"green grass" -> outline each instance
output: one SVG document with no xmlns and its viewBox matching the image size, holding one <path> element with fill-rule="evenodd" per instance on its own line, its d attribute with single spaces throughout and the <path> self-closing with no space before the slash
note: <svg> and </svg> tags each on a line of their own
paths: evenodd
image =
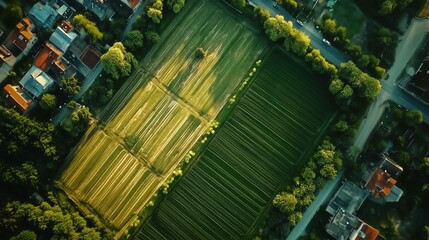
<svg viewBox="0 0 429 240">
<path fill-rule="evenodd" d="M 361 34 L 366 29 L 363 29 L 364 25 L 366 24 L 367 18 L 357 5 L 352 1 L 338 1 L 334 8 L 333 17 L 336 21 L 338 25 L 343 26 L 347 28 L 347 34 L 349 38 L 353 38 L 357 34 Z"/>
<path fill-rule="evenodd" d="M 186 5 L 165 30 L 161 36 L 161 40 L 147 55 L 140 65 L 138 70 L 131 76 L 102 112 L 94 133 L 82 141 L 69 157 L 70 164 L 66 168 L 61 178 L 64 189 L 82 209 L 95 211 L 110 226 L 121 234 L 149 201 L 154 193 L 171 174 L 180 163 L 186 154 L 197 141 L 240 84 L 258 58 L 270 48 L 266 39 L 262 36 L 255 35 L 250 28 L 230 13 L 224 11 L 223 5 L 213 1 L 188 0 Z M 199 46 L 209 50 L 207 57 L 202 60 L 195 59 L 195 51 Z M 124 140 L 128 136 L 135 136 L 133 147 Z"/>
<path fill-rule="evenodd" d="M 239 239 L 251 237 L 254 232 L 253 226 L 262 218 L 273 197 L 287 180 L 297 174 L 307 155 L 311 152 L 315 141 L 323 131 L 334 111 L 333 105 L 323 80 L 311 73 L 307 66 L 279 52 L 273 52 L 255 81 L 211 142 L 196 164 L 178 184 L 143 227 L 137 239 Z"/>
</svg>

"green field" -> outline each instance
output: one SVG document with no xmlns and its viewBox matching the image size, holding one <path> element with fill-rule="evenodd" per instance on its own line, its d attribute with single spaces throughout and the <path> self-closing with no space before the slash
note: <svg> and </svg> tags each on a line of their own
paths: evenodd
<svg viewBox="0 0 429 240">
<path fill-rule="evenodd" d="M 268 41 L 262 36 L 256 35 L 232 14 L 223 10 L 224 6 L 214 1 L 187 0 L 186 5 L 165 30 L 161 36 L 161 41 L 150 51 L 137 70 L 127 81 L 105 108 L 96 124 L 69 156 L 69 163 L 61 177 L 62 187 L 68 194 L 83 210 L 95 213 L 112 229 L 122 232 L 142 209 L 152 196 L 175 169 L 190 149 L 200 137 L 260 56 L 269 49 Z M 135 137 L 137 143 L 128 151 L 123 140 L 127 135 Z M 203 59 L 196 59 L 195 52 L 200 46 L 208 50 L 208 56 Z"/>
<path fill-rule="evenodd" d="M 193 168 L 184 177 L 159 206 L 137 235 L 137 239 L 237 239 L 250 238 L 258 221 L 263 218 L 274 196 L 288 179 L 298 174 L 301 166 L 313 150 L 334 112 L 334 106 L 323 79 L 313 74 L 305 64 L 279 52 L 273 52 L 266 62 L 257 78 L 243 97 L 229 118 L 225 122 Z"/>
</svg>

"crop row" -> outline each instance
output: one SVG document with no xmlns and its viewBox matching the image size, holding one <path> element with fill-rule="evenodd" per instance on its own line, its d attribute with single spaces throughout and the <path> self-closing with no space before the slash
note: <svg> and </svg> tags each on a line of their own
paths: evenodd
<svg viewBox="0 0 429 240">
<path fill-rule="evenodd" d="M 150 195 L 156 191 L 161 181 L 159 177 L 142 165 L 140 161 L 126 151 L 117 143 L 108 136 L 103 131 L 98 131 L 91 137 L 93 141 L 90 140 L 78 153 L 74 160 L 63 174 L 61 180 L 66 188 L 72 190 L 74 196 L 90 206 L 112 224 L 119 226 L 130 220 L 131 214 L 139 210 L 148 200 Z M 92 161 L 95 159 L 100 159 L 100 161 Z"/>
<path fill-rule="evenodd" d="M 290 58 L 278 53 L 273 53 L 253 85 L 241 100 L 232 114 L 223 125 L 197 163 L 170 194 L 153 215 L 137 237 L 141 239 L 238 239 L 248 237 L 251 226 L 260 218 L 273 197 L 285 180 L 295 175 L 306 154 L 311 151 L 314 143 L 333 111 L 325 90 L 320 90 L 321 82 L 304 67 Z M 302 102 L 300 98 L 308 98 Z M 277 74 L 271 74 L 275 70 Z"/>
</svg>

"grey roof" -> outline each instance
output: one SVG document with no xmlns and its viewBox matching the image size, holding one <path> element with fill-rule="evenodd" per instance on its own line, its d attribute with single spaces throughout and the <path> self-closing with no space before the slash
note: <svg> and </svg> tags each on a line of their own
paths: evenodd
<svg viewBox="0 0 429 240">
<path fill-rule="evenodd" d="M 30 20 L 38 27 L 41 28 L 52 28 L 58 15 L 58 12 L 49 5 L 38 2 L 38 3 L 34 4 L 29 13 Z"/>
<path fill-rule="evenodd" d="M 353 230 L 358 228 L 362 223 L 357 217 L 340 209 L 326 226 L 326 230 L 329 235 L 330 235 L 335 239 L 343 240 L 348 239 Z"/>
<path fill-rule="evenodd" d="M 54 82 L 52 78 L 40 69 L 37 67 L 33 65 L 30 69 L 24 76 L 21 80 L 20 84 L 25 91 L 25 92 L 30 93 L 30 95 L 36 98 L 42 97 L 40 96 L 47 91 Z"/>
<path fill-rule="evenodd" d="M 351 182 L 347 180 L 339 189 L 329 203 L 326 209 L 326 211 L 332 215 L 335 215 L 338 210 L 342 209 L 349 213 L 355 213 L 360 207 L 368 195 L 369 195 L 369 191 L 363 189 Z"/>
<path fill-rule="evenodd" d="M 65 52 L 69 47 L 73 41 L 77 36 L 78 35 L 74 32 L 70 32 L 66 33 L 62 28 L 58 27 L 57 27 L 55 31 L 51 36 L 49 39 L 50 42 L 63 52 Z"/>
</svg>

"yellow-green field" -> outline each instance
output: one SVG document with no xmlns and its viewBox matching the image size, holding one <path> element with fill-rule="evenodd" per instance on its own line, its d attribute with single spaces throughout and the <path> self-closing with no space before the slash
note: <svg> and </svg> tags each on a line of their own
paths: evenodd
<svg viewBox="0 0 429 240">
<path fill-rule="evenodd" d="M 107 225 L 118 231 L 125 229 L 176 167 L 209 125 L 263 52 L 268 50 L 267 41 L 261 36 L 255 34 L 241 23 L 230 13 L 223 10 L 223 6 L 214 1 L 188 0 L 185 7 L 173 20 L 161 36 L 161 40 L 148 54 L 141 64 L 139 70 L 128 79 L 101 114 L 100 120 L 94 128 L 70 155 L 70 161 L 61 178 L 64 189 L 80 207 L 97 213 Z M 124 138 L 131 135 L 137 139 L 137 143 L 129 150 L 125 147 Z M 195 50 L 200 47 L 209 50 L 205 59 L 196 59 Z"/>
</svg>

